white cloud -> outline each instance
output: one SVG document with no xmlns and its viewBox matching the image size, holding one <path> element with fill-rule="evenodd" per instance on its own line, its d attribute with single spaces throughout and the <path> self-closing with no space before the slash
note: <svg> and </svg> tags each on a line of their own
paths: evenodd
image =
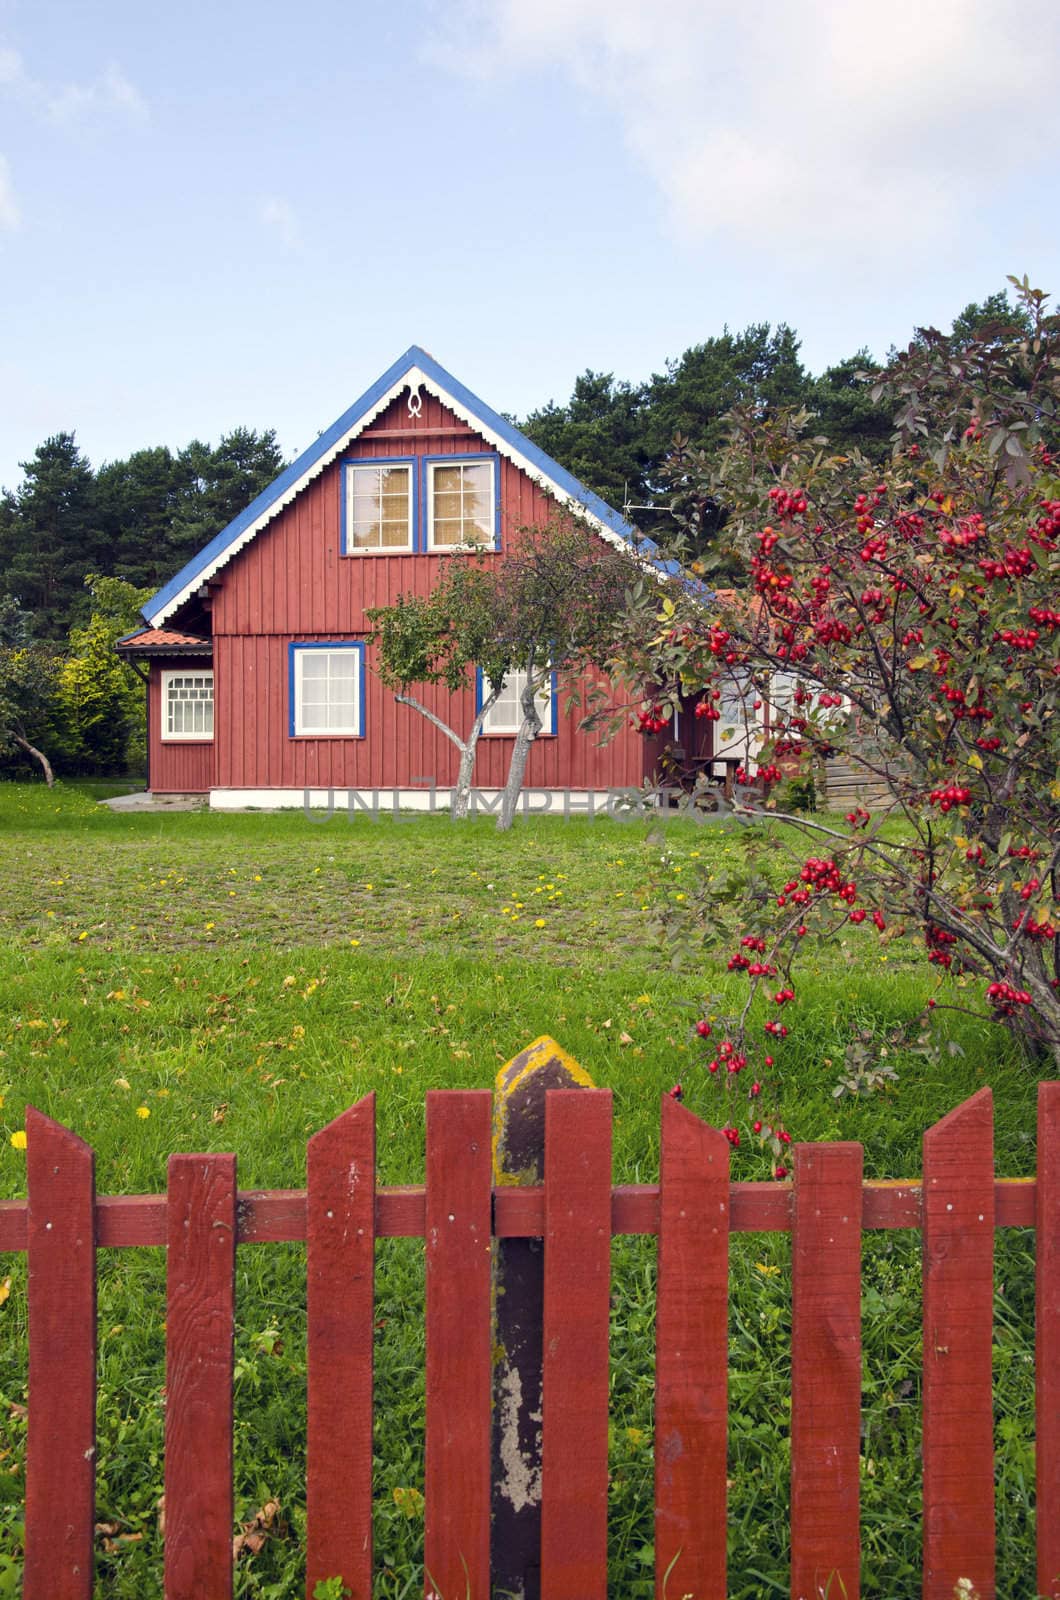
<svg viewBox="0 0 1060 1600">
<path fill-rule="evenodd" d="M 12 181 L 9 164 L 4 156 L 0 153 L 0 230 L 15 231 L 20 225 L 20 215 Z"/>
<path fill-rule="evenodd" d="M 146 101 L 116 63 L 111 63 L 94 78 L 83 83 L 53 84 L 32 76 L 18 51 L 5 47 L 0 49 L 0 88 L 6 88 L 39 116 L 60 125 L 70 125 L 97 114 L 115 113 L 139 122 L 146 120 L 148 110 Z"/>
<path fill-rule="evenodd" d="M 639 0 L 449 0 L 431 53 L 451 69 L 489 78 L 537 67 L 563 73 L 578 91 L 612 110 L 630 151 L 660 187 L 676 231 L 692 240 L 710 238 L 791 254 L 803 264 L 844 242 L 879 259 L 926 248 L 974 221 L 977 206 L 1003 195 L 1010 180 L 1050 161 L 1060 135 L 1060 104 L 1051 81 L 1060 48 L 1060 10 L 1052 0 L 1029 0 L 1016 12 L 1002 0 L 896 0 L 885 9 L 864 0 L 789 0 L 788 4 L 733 6 L 720 0 L 670 0 L 658 9 Z"/>
<path fill-rule="evenodd" d="M 301 253 L 303 246 L 301 230 L 298 218 L 290 202 L 281 197 L 269 196 L 261 202 L 258 213 L 260 222 L 276 234 L 285 248 L 294 253 Z"/>
</svg>

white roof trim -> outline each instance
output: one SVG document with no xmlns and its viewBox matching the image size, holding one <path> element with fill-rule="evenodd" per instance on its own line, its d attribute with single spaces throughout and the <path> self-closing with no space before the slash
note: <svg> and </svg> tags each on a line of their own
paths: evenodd
<svg viewBox="0 0 1060 1600">
<path fill-rule="evenodd" d="M 579 516 L 610 544 L 648 565 L 652 564 L 630 549 L 630 544 L 525 456 L 419 367 L 413 366 L 405 371 L 399 378 L 328 451 L 312 463 L 301 476 L 279 496 L 222 551 L 161 608 L 147 618 L 151 627 L 159 627 L 186 603 L 193 593 L 224 567 L 303 491 L 307 484 L 328 467 L 406 388 L 420 386 L 429 392 L 536 483 L 545 488 L 561 504 L 577 509 Z"/>
</svg>

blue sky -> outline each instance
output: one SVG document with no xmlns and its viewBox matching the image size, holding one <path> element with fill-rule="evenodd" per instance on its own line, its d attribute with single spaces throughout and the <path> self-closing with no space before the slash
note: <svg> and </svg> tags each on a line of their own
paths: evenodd
<svg viewBox="0 0 1060 1600">
<path fill-rule="evenodd" d="M 285 452 L 301 450 L 412 342 L 421 344 L 494 407 L 518 415 L 569 392 L 587 366 L 640 380 L 694 343 L 754 321 L 790 322 L 814 372 L 866 344 L 877 354 L 1000 287 L 1011 270 L 1059 293 L 1058 200 L 1060 9 L 1052 0 L 1027 0 L 1018 10 L 989 0 L 744 0 L 494 0 L 194 1 L 163 7 L 132 0 L 0 0 L 0 485 L 16 486 L 19 465 L 49 433 L 71 429 L 95 465 L 148 445 L 216 438 L 234 426 L 275 427 Z"/>
</svg>

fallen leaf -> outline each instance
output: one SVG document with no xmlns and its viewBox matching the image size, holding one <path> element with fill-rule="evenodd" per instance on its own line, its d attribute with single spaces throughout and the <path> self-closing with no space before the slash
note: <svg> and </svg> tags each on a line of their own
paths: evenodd
<svg viewBox="0 0 1060 1600">
<path fill-rule="evenodd" d="M 252 1555 L 258 1553 L 264 1544 L 279 1514 L 281 1508 L 278 1500 L 270 1500 L 263 1505 L 251 1520 L 243 1525 L 243 1531 L 232 1539 L 232 1556 L 234 1562 L 245 1551 Z"/>
</svg>

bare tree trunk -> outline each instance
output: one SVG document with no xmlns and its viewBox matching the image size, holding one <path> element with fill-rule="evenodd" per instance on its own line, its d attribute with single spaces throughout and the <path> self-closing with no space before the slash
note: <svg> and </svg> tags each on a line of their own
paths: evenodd
<svg viewBox="0 0 1060 1600">
<path fill-rule="evenodd" d="M 464 819 L 468 816 L 471 785 L 478 740 L 487 715 L 499 696 L 503 687 L 503 680 L 501 686 L 491 689 L 491 693 L 485 698 L 466 740 L 462 739 L 433 712 L 412 696 L 404 693 L 395 693 L 395 700 L 419 712 L 454 744 L 461 753 L 457 780 L 451 794 L 450 815 L 452 820 Z"/>
<path fill-rule="evenodd" d="M 527 681 L 521 696 L 522 720 L 514 745 L 497 825 L 497 831 L 508 831 L 512 825 L 516 807 L 523 783 L 530 747 L 542 727 L 536 704 L 536 697 L 540 686 L 531 670 L 527 676 Z"/>
<path fill-rule="evenodd" d="M 46 755 L 27 740 L 13 731 L 9 731 L 9 736 L 14 743 L 34 758 L 41 766 L 46 783 L 49 788 L 54 785 L 54 772 Z"/>
</svg>

